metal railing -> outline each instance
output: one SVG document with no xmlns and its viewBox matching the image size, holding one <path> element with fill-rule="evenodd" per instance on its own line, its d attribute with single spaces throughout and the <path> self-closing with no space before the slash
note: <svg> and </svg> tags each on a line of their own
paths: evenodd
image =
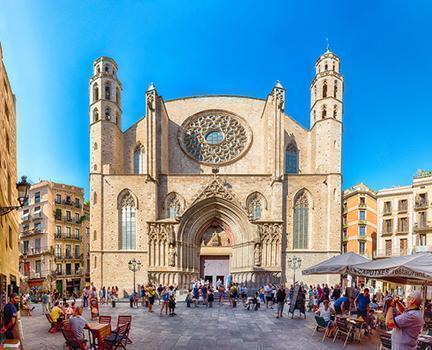
<svg viewBox="0 0 432 350">
<path fill-rule="evenodd" d="M 79 234 L 78 236 L 74 234 L 60 233 L 56 232 L 55 234 L 55 238 L 57 239 L 72 240 L 78 241 L 82 241 L 82 238 Z"/>
</svg>

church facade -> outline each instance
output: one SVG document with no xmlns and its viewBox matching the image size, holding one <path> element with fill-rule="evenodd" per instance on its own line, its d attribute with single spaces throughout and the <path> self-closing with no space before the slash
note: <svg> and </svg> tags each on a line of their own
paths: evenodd
<svg viewBox="0 0 432 350">
<path fill-rule="evenodd" d="M 117 285 L 121 289 L 129 291 L 133 288 L 133 276 L 127 265 L 132 258 L 141 261 L 141 268 L 136 274 L 136 283 L 172 283 L 186 289 L 194 279 L 233 281 L 254 286 L 268 282 L 291 283 L 294 274 L 289 261 L 294 256 L 302 258 L 301 269 L 296 271 L 296 279 L 308 283 L 335 282 L 331 276 L 302 276 L 300 270 L 340 253 L 341 211 L 341 152 L 343 96 L 343 78 L 340 73 L 340 59 L 328 50 L 315 62 L 316 73 L 311 85 L 310 129 L 303 127 L 285 112 L 287 104 L 284 88 L 278 81 L 265 99 L 223 95 L 217 96 L 187 97 L 166 101 L 151 83 L 145 97 L 145 116 L 126 130 L 122 130 L 121 87 L 115 61 L 105 56 L 95 60 L 93 75 L 90 80 L 90 129 L 91 279 L 96 287 Z"/>
</svg>

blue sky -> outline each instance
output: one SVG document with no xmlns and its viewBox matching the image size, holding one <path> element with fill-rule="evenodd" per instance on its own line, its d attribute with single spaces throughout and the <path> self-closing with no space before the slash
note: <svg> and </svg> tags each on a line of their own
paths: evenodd
<svg viewBox="0 0 432 350">
<path fill-rule="evenodd" d="M 432 169 L 432 120 L 431 104 L 432 48 L 430 19 L 432 15 L 432 4 L 427 1 L 236 1 L 50 1 L 0 0 L 0 37 L 6 66 L 12 86 L 17 98 L 19 175 L 26 174 L 34 183 L 40 178 L 83 186 L 88 194 L 89 143 L 88 136 L 88 83 L 94 59 L 102 55 L 112 56 L 119 63 L 119 76 L 123 84 L 123 130 L 143 116 L 145 91 L 150 82 L 154 81 L 159 92 L 165 99 L 201 94 L 231 94 L 265 97 L 278 78 L 287 90 L 286 111 L 304 126 L 309 127 L 309 85 L 313 77 L 314 62 L 325 49 L 327 36 L 333 51 L 341 57 L 345 86 L 343 162 L 344 188 L 361 181 L 376 189 L 409 183 L 417 169 Z"/>
</svg>

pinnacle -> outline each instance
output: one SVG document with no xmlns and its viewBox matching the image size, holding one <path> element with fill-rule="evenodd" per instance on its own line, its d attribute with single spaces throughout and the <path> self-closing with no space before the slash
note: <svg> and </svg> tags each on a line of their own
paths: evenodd
<svg viewBox="0 0 432 350">
<path fill-rule="evenodd" d="M 154 84 L 155 83 L 151 82 L 147 90 L 148 91 L 155 90 L 156 89 Z"/>
<path fill-rule="evenodd" d="M 277 80 L 274 87 L 276 88 L 280 88 L 283 89 L 283 87 L 279 80 Z"/>
</svg>

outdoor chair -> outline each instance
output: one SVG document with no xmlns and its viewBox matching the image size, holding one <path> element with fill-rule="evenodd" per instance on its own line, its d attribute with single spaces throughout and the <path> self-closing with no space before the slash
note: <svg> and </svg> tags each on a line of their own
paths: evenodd
<svg viewBox="0 0 432 350">
<path fill-rule="evenodd" d="M 119 348 L 120 347 L 124 349 L 126 349 L 126 347 L 128 343 L 128 338 L 130 327 L 130 323 L 126 323 L 121 325 L 113 332 L 108 336 L 105 339 L 105 344 L 107 349 L 110 350 L 115 350 Z"/>
<path fill-rule="evenodd" d="M 121 325 L 129 323 L 130 325 L 133 317 L 129 315 L 119 315 L 118 317 L 117 324 L 117 328 Z M 129 337 L 129 335 L 128 334 L 127 341 L 130 345 L 132 342 Z"/>
<path fill-rule="evenodd" d="M 391 336 L 388 334 L 384 333 L 379 335 L 380 339 L 380 343 L 381 342 L 379 346 L 379 350 L 391 350 L 392 346 L 391 340 Z"/>
<path fill-rule="evenodd" d="M 64 337 L 65 341 L 64 347 L 68 350 L 83 350 L 87 349 L 86 342 L 86 340 L 82 341 L 80 341 L 76 340 L 72 331 L 68 329 L 61 329 L 62 333 Z"/>
<path fill-rule="evenodd" d="M 324 341 L 326 337 L 330 332 L 330 326 L 329 328 L 330 322 L 329 325 L 327 325 L 323 317 L 319 316 L 316 315 L 315 318 L 316 322 L 316 326 L 314 329 L 313 336 L 317 331 L 324 330 L 324 334 L 322 338 L 322 342 Z"/>
<path fill-rule="evenodd" d="M 425 342 L 421 340 L 418 340 L 417 346 L 417 350 L 430 350 L 432 349 L 432 345 L 431 347 L 430 343 Z"/>
<path fill-rule="evenodd" d="M 105 324 L 109 324 L 111 329 L 111 321 L 112 317 L 110 316 L 99 316 L 99 323 Z"/>
<path fill-rule="evenodd" d="M 336 319 L 336 331 L 333 340 L 334 343 L 336 339 L 339 334 L 346 335 L 344 346 L 345 347 L 348 340 L 353 334 L 353 329 L 352 325 L 351 325 L 344 320 L 340 319 Z"/>
<path fill-rule="evenodd" d="M 50 315 L 51 314 L 45 314 L 46 317 L 50 324 L 50 328 L 48 332 L 50 333 L 54 333 L 61 329 L 63 324 L 60 322 L 54 322 Z"/>
</svg>

